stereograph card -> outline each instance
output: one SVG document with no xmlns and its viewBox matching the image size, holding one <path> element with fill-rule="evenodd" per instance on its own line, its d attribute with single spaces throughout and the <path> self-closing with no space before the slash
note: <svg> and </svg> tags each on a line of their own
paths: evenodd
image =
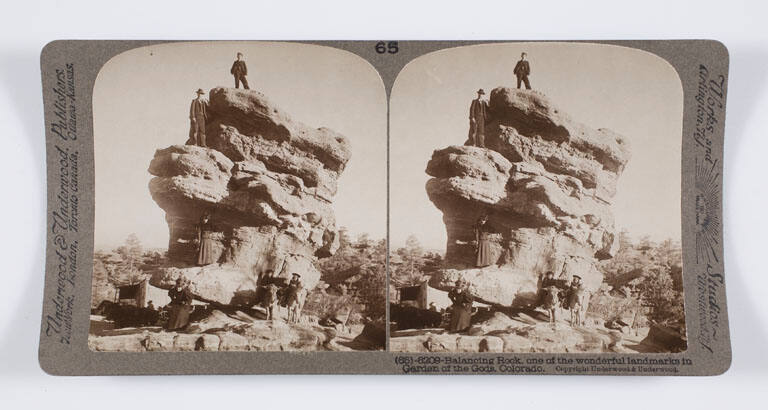
<svg viewBox="0 0 768 410">
<path fill-rule="evenodd" d="M 712 40 L 606 41 L 66 41 L 49 42 L 40 55 L 46 131 L 48 204 L 45 285 L 38 360 L 45 371 L 59 375 L 209 374 L 422 374 L 718 375 L 731 363 L 722 243 L 722 159 L 729 56 L 723 44 Z"/>
</svg>

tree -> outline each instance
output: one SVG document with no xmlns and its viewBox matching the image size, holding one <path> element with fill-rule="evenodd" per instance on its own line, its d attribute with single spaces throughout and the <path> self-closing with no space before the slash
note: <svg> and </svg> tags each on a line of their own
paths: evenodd
<svg viewBox="0 0 768 410">
<path fill-rule="evenodd" d="M 599 303 L 590 304 L 590 309 L 612 315 L 621 314 L 616 307 L 620 305 L 630 309 L 638 303 L 643 305 L 650 321 L 682 331 L 684 324 L 684 317 L 682 279 L 682 250 L 679 242 L 667 240 L 655 244 L 647 235 L 634 244 L 626 234 L 620 236 L 621 247 L 614 257 L 601 263 L 600 268 L 604 275 L 604 281 L 614 289 L 613 296 L 606 296 L 601 303 L 606 307 L 611 303 L 611 308 L 601 310 Z M 620 295 L 618 291 L 629 288 L 631 294 L 626 297 Z M 621 300 L 607 300 L 615 296 Z"/>
<path fill-rule="evenodd" d="M 384 319 L 386 300 L 386 276 L 385 264 L 387 244 L 386 239 L 374 240 L 367 234 L 360 234 L 355 242 L 349 242 L 349 235 L 345 228 L 340 228 L 340 247 L 334 255 L 327 258 L 320 259 L 316 265 L 322 274 L 321 280 L 327 284 L 328 288 L 325 292 L 315 291 L 308 297 L 309 309 L 313 314 L 321 318 L 336 314 L 339 309 L 344 310 L 351 309 L 355 311 L 355 317 L 361 315 L 372 321 Z"/>
<path fill-rule="evenodd" d="M 121 257 L 124 263 L 130 269 L 132 269 L 139 264 L 143 253 L 143 249 L 140 241 L 135 233 L 131 233 L 127 238 L 124 245 L 120 246 L 116 251 Z"/>
</svg>

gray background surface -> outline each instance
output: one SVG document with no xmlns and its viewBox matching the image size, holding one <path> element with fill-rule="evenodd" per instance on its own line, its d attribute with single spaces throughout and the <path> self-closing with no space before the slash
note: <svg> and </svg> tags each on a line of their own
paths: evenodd
<svg viewBox="0 0 768 410">
<path fill-rule="evenodd" d="M 384 4 L 344 0 L 282 2 L 263 7 L 246 0 L 220 1 L 212 8 L 207 1 L 164 2 L 136 0 L 127 3 L 43 0 L 6 5 L 6 20 L 0 29 L 0 137 L 4 144 L 4 161 L 0 161 L 4 190 L 14 199 L 3 202 L 6 235 L 0 235 L 5 265 L 0 302 L 0 407 L 13 408 L 32 406 L 81 409 L 136 409 L 138 400 L 144 408 L 240 408 L 257 402 L 259 407 L 285 407 L 287 397 L 292 408 L 358 408 L 375 409 L 410 408 L 540 408 L 599 409 L 695 408 L 699 409 L 752 408 L 764 402 L 768 373 L 768 297 L 768 277 L 764 273 L 765 235 L 768 219 L 760 217 L 768 205 L 768 193 L 763 189 L 766 164 L 768 113 L 768 29 L 763 18 L 768 12 L 768 3 L 755 1 L 681 0 L 649 0 L 640 4 L 600 0 L 536 2 L 511 2 L 504 0 L 446 3 L 391 0 Z M 728 114 L 726 126 L 724 184 L 725 258 L 734 364 L 724 376 L 661 378 L 617 377 L 502 377 L 280 376 L 55 377 L 42 372 L 37 360 L 43 282 L 46 221 L 45 142 L 39 66 L 40 48 L 56 38 L 211 39 L 247 38 L 286 39 L 304 38 L 329 39 L 359 38 L 377 40 L 394 38 L 453 39 L 525 38 L 530 39 L 582 38 L 715 38 L 727 44 L 731 56 Z"/>
<path fill-rule="evenodd" d="M 60 261 L 55 252 L 55 233 L 50 231 L 48 239 L 46 281 L 40 344 L 40 364 L 48 373 L 69 375 L 90 374 L 148 374 L 331 373 L 401 373 L 403 368 L 397 358 L 405 355 L 382 352 L 317 352 L 311 353 L 277 352 L 110 353 L 90 351 L 87 346 L 89 318 L 93 241 L 93 161 L 91 91 L 99 70 L 109 58 L 129 49 L 154 43 L 146 41 L 54 41 L 44 48 L 41 59 L 46 124 L 55 120 L 56 70 L 74 64 L 78 119 L 78 140 L 62 143 L 54 133 L 48 130 L 48 186 L 54 188 L 59 180 L 57 145 L 65 145 L 80 152 L 80 231 L 76 237 L 79 243 L 79 263 L 70 343 L 62 344 L 59 338 L 49 336 L 47 319 L 57 308 L 52 301 L 57 292 L 56 269 Z M 695 163 L 704 161 L 706 154 L 717 160 L 716 173 L 722 175 L 722 144 L 725 111 L 720 114 L 712 136 L 711 152 L 703 151 L 693 138 L 697 110 L 695 96 L 698 90 L 700 65 L 705 65 L 711 77 L 728 75 L 728 52 L 720 42 L 705 40 L 682 40 L 675 41 L 593 41 L 646 50 L 666 59 L 680 74 L 684 92 L 682 171 L 682 242 L 684 254 L 683 270 L 689 348 L 684 353 L 669 355 L 647 355 L 652 358 L 665 356 L 691 360 L 693 365 L 679 366 L 679 374 L 702 375 L 720 374 L 730 366 L 731 355 L 724 286 L 717 288 L 712 294 L 702 295 L 695 293 L 697 276 L 707 268 L 696 256 L 696 210 Z M 348 50 L 368 60 L 379 71 L 388 92 L 401 68 L 415 57 L 440 49 L 479 43 L 452 41 L 399 41 L 398 54 L 376 53 L 376 41 L 358 41 L 326 42 L 304 41 Z M 701 320 L 696 299 L 716 298 L 720 307 L 716 338 L 710 344 L 711 351 L 705 350 L 697 340 Z M 718 232 L 711 269 L 722 273 L 722 234 Z M 57 207 L 57 190 L 49 189 L 49 214 Z M 546 359 L 552 354 L 504 355 Z M 560 374 L 554 364 L 544 365 L 545 373 Z M 579 355 L 579 357 L 623 357 L 621 354 Z M 721 219 L 720 208 L 711 208 L 709 217 Z M 461 354 L 453 356 L 471 357 L 483 354 Z M 641 371 L 633 374 L 658 374 Z"/>
</svg>

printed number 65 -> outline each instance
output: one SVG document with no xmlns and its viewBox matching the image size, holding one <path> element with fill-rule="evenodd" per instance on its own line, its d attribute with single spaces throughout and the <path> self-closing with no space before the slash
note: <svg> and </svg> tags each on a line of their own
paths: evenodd
<svg viewBox="0 0 768 410">
<path fill-rule="evenodd" d="M 382 54 L 387 53 L 394 54 L 398 52 L 399 50 L 397 41 L 390 41 L 386 43 L 383 41 L 381 41 L 376 44 L 375 49 L 377 53 Z"/>
</svg>

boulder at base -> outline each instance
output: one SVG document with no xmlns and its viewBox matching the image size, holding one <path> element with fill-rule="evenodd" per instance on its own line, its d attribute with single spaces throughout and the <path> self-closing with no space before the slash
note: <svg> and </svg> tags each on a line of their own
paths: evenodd
<svg viewBox="0 0 768 410">
<path fill-rule="evenodd" d="M 197 299 L 224 304 L 246 303 L 254 296 L 259 273 L 272 268 L 279 277 L 287 279 L 295 272 L 301 274 L 305 286 L 310 289 L 318 283 L 320 274 L 313 264 L 317 258 L 331 256 L 338 247 L 338 234 L 332 203 L 338 180 L 351 156 L 346 138 L 326 128 L 314 129 L 294 120 L 257 91 L 215 87 L 210 92 L 209 117 L 206 131 L 208 148 L 188 145 L 176 145 L 157 150 L 148 170 L 155 177 L 148 183 L 152 198 L 165 212 L 170 235 L 168 250 L 169 265 L 154 273 L 151 284 L 169 289 L 178 276 L 183 275 L 191 281 L 190 289 Z M 210 213 L 213 264 L 196 267 L 198 243 L 197 227 L 203 213 Z"/>
<path fill-rule="evenodd" d="M 396 352 L 443 352 L 447 353 L 470 352 L 539 353 L 589 353 L 666 352 L 670 350 L 644 344 L 641 336 L 627 335 L 598 326 L 571 327 L 562 317 L 553 325 L 543 316 L 541 321 L 523 313 L 506 313 L 497 312 L 485 321 L 474 323 L 466 334 L 415 332 L 411 335 L 394 335 L 390 340 L 390 350 Z M 537 316 L 540 312 L 528 312 Z"/>
<path fill-rule="evenodd" d="M 460 276 L 468 279 L 474 294 L 485 302 L 510 306 L 519 306 L 532 302 L 539 278 L 547 271 L 554 271 L 556 278 L 568 280 L 574 275 L 582 276 L 586 289 L 594 292 L 600 285 L 603 278 L 595 263 L 613 256 L 618 248 L 618 239 L 610 204 L 616 190 L 616 184 L 630 156 L 628 144 L 623 137 L 607 129 L 593 129 L 572 119 L 540 92 L 497 87 L 492 91 L 489 104 L 491 122 L 486 125 L 485 148 L 470 146 L 452 146 L 434 151 L 425 171 L 432 177 L 425 185 L 429 198 L 442 212 L 447 234 L 446 269 L 433 274 L 429 285 L 448 291 Z M 490 215 L 492 266 L 475 269 L 475 223 L 483 213 Z"/>
<path fill-rule="evenodd" d="M 158 328 L 147 329 L 143 328 L 124 329 L 119 332 L 105 332 L 100 335 L 89 335 L 89 348 L 94 351 L 111 351 L 132 352 L 155 351 L 171 352 L 188 351 L 311 351 L 352 350 L 358 345 L 353 342 L 358 333 L 338 335 L 333 330 L 310 323 L 287 323 L 281 320 L 243 320 L 216 310 L 208 317 L 191 325 L 184 333 L 168 332 Z"/>
</svg>

